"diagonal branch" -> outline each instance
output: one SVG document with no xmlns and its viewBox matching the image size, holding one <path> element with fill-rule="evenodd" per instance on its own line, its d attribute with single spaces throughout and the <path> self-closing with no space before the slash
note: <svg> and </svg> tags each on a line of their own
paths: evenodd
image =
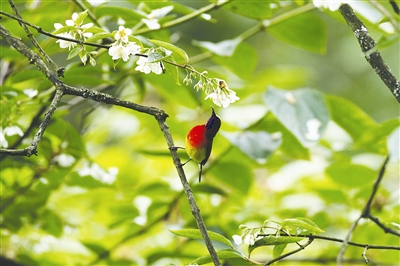
<svg viewBox="0 0 400 266">
<path fill-rule="evenodd" d="M 345 239 L 344 239 L 342 247 L 337 257 L 337 265 L 341 265 L 346 248 L 350 241 L 351 236 L 358 224 L 360 220 L 364 218 L 368 218 L 373 221 L 387 233 L 391 233 L 395 235 L 400 236 L 399 232 L 393 230 L 389 228 L 384 225 L 376 218 L 370 213 L 370 208 L 373 200 L 376 194 L 385 171 L 387 164 L 389 160 L 389 156 L 387 156 L 380 170 L 377 178 L 373 186 L 372 192 L 366 204 L 357 220 L 352 224 L 349 230 Z"/>
<path fill-rule="evenodd" d="M 45 130 L 63 95 L 67 94 L 81 97 L 108 104 L 116 105 L 151 115 L 156 118 L 160 128 L 164 135 L 176 168 L 181 181 L 191 209 L 193 215 L 197 223 L 211 257 L 215 265 L 221 265 L 220 261 L 214 248 L 201 215 L 200 210 L 196 202 L 192 191 L 189 185 L 176 150 L 170 148 L 174 146 L 172 136 L 170 133 L 169 128 L 165 122 L 168 115 L 164 111 L 154 107 L 145 106 L 120 99 L 104 93 L 83 88 L 77 88 L 64 84 L 52 70 L 50 70 L 40 57 L 18 39 L 12 36 L 4 27 L 0 25 L 0 35 L 14 48 L 29 59 L 31 63 L 35 64 L 42 73 L 53 83 L 56 88 L 56 93 L 44 118 L 40 125 L 38 130 L 30 146 L 21 150 L 16 150 L 0 149 L 0 154 L 9 155 L 30 156 L 36 153 L 37 146 Z"/>
<path fill-rule="evenodd" d="M 364 24 L 359 20 L 351 6 L 347 4 L 343 4 L 339 9 L 342 15 L 353 32 L 359 43 L 362 51 L 364 54 L 366 59 L 372 67 L 376 73 L 390 90 L 399 103 L 400 101 L 400 82 L 392 73 L 390 69 L 385 62 L 381 56 L 379 51 L 376 50 L 376 41 L 372 38 Z"/>
</svg>

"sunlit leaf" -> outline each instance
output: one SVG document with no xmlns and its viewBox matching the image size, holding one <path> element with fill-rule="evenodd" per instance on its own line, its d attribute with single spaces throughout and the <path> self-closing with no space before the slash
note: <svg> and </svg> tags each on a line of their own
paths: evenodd
<svg viewBox="0 0 400 266">
<path fill-rule="evenodd" d="M 286 228 L 293 229 L 295 230 L 294 234 L 316 234 L 324 232 L 324 230 L 321 230 L 314 222 L 307 218 L 291 218 L 289 219 L 285 219 L 281 224 L 282 228 Z"/>
<path fill-rule="evenodd" d="M 278 39 L 287 43 L 306 50 L 311 52 L 320 53 L 325 53 L 326 49 L 327 36 L 327 32 L 325 22 L 319 17 L 316 15 L 307 13 L 296 16 L 294 16 L 286 20 L 275 25 L 273 25 L 267 28 L 267 32 Z"/>
<path fill-rule="evenodd" d="M 333 180 L 340 185 L 344 185 L 351 188 L 362 187 L 369 184 L 375 179 L 376 175 L 375 171 L 363 165 L 353 164 L 350 162 L 345 162 L 341 161 L 336 163 L 331 164 L 326 170 L 326 174 Z"/>
<path fill-rule="evenodd" d="M 180 229 L 176 230 L 168 229 L 170 232 L 176 235 L 185 237 L 193 239 L 203 239 L 201 234 L 199 230 L 197 229 Z M 211 231 L 207 231 L 209 236 L 211 240 L 217 241 L 224 244 L 229 246 L 229 247 L 233 248 L 233 246 L 231 242 L 225 237 L 220 234 Z"/>
<path fill-rule="evenodd" d="M 189 62 L 189 58 L 186 52 L 182 49 L 170 43 L 165 42 L 158 40 L 151 39 L 149 41 L 157 45 L 167 49 L 172 52 L 172 55 L 177 55 L 183 59 L 184 60 L 184 64 L 188 64 Z"/>
<path fill-rule="evenodd" d="M 370 116 L 369 116 L 357 106 L 353 103 L 345 99 L 334 96 L 327 95 L 326 98 L 332 120 L 350 134 L 355 142 L 365 131 L 373 128 L 377 125 Z"/>
<path fill-rule="evenodd" d="M 295 243 L 300 241 L 304 239 L 304 237 L 284 236 L 266 236 L 262 238 L 256 241 L 255 241 L 254 245 L 249 245 L 248 250 L 249 254 L 251 254 L 256 248 L 266 246 L 286 245 L 291 243 Z"/>
</svg>

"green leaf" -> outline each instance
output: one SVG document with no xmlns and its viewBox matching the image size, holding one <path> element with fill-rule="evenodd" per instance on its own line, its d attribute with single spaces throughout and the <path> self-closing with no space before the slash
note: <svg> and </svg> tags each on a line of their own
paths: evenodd
<svg viewBox="0 0 400 266">
<path fill-rule="evenodd" d="M 80 46 L 78 46 L 74 48 L 69 52 L 67 60 L 71 59 L 77 56 L 81 52 L 83 48 Z"/>
<path fill-rule="evenodd" d="M 237 197 L 242 197 L 248 194 L 250 188 L 253 181 L 253 175 L 250 168 L 242 162 L 238 161 L 230 161 L 228 162 L 219 162 L 218 164 L 214 165 L 210 172 L 214 178 L 222 182 L 225 189 L 232 190 L 231 195 Z"/>
<path fill-rule="evenodd" d="M 248 261 L 247 258 L 238 251 L 236 250 L 228 249 L 230 250 L 223 250 L 217 251 L 217 256 L 218 254 L 219 259 L 223 260 L 226 259 L 241 259 L 245 261 Z M 210 256 L 203 256 L 190 263 L 192 265 L 201 265 L 213 262 Z"/>
<path fill-rule="evenodd" d="M 281 255 L 287 246 L 287 244 L 282 244 L 278 245 L 275 245 L 273 249 L 273 258 L 277 258 L 277 257 L 281 256 Z"/>
<path fill-rule="evenodd" d="M 315 234 L 322 233 L 325 231 L 321 229 L 316 225 L 316 224 L 309 219 L 307 218 L 303 218 L 299 217 L 301 218 L 295 218 L 285 219 L 281 224 L 282 228 L 291 230 L 295 230 L 294 234 Z"/>
<path fill-rule="evenodd" d="M 244 78 L 248 78 L 252 76 L 257 65 L 258 56 L 256 52 L 252 46 L 244 42 L 241 42 L 234 51 L 234 53 L 229 57 L 216 55 L 212 56 L 212 60 L 217 63 L 224 66 L 240 77 Z"/>
<path fill-rule="evenodd" d="M 185 65 L 189 63 L 189 58 L 186 52 L 182 49 L 170 43 L 152 39 L 148 41 L 161 47 L 165 48 L 169 50 L 174 54 L 171 55 L 177 55 L 183 59 Z"/>
<path fill-rule="evenodd" d="M 264 96 L 264 100 L 275 116 L 300 142 L 303 146 L 307 147 L 319 140 L 325 129 L 330 119 L 328 110 L 325 103 L 323 95 L 316 91 L 309 89 L 302 89 L 291 91 L 284 91 L 269 87 Z M 315 125 L 311 125 L 312 122 Z"/>
<path fill-rule="evenodd" d="M 113 35 L 111 33 L 105 32 L 100 32 L 102 33 L 97 33 L 93 35 L 84 41 L 88 43 L 93 43 L 99 40 L 101 40 L 107 38 L 113 38 Z"/>
<path fill-rule="evenodd" d="M 377 125 L 375 121 L 355 104 L 345 99 L 334 96 L 327 95 L 325 98 L 329 107 L 330 112 L 332 120 L 346 131 L 353 139 L 355 142 L 366 130 L 373 130 Z"/>
<path fill-rule="evenodd" d="M 364 131 L 357 140 L 354 145 L 354 148 L 357 149 L 357 148 L 374 153 L 382 154 L 383 155 L 387 155 L 388 151 L 388 146 L 386 145 L 387 137 L 399 126 L 399 122 L 398 118 L 396 118 L 384 122 L 384 123 L 378 125 L 370 128 Z"/>
<path fill-rule="evenodd" d="M 77 25 L 81 25 L 86 17 L 87 17 L 88 13 L 88 10 L 85 10 L 85 11 L 78 13 L 78 16 L 75 22 Z"/>
<path fill-rule="evenodd" d="M 370 184 L 375 179 L 376 175 L 375 171 L 365 166 L 361 165 L 353 164 L 351 162 L 343 161 L 339 161 L 341 162 L 336 162 L 332 164 L 327 168 L 326 167 L 325 173 L 333 180 L 337 183 L 341 185 L 351 188 L 362 187 Z"/>
<path fill-rule="evenodd" d="M 282 41 L 297 47 L 304 49 L 308 51 L 322 54 L 326 52 L 327 32 L 325 23 L 323 19 L 316 15 L 312 14 L 302 14 L 290 18 L 277 24 L 271 26 L 267 28 L 267 32 L 276 38 Z"/>
<path fill-rule="evenodd" d="M 112 2 L 105 5 L 101 5 L 96 8 L 95 8 L 94 12 L 97 18 L 100 18 L 104 16 L 119 17 L 125 20 L 126 21 L 135 20 L 137 21 L 147 17 L 145 15 L 138 12 L 133 9 L 125 7 L 117 6 L 111 6 Z"/>
<path fill-rule="evenodd" d="M 280 138 L 273 138 L 269 133 L 261 131 L 257 132 L 251 132 L 247 131 L 242 133 L 237 133 L 221 132 L 221 134 L 229 140 L 232 144 L 240 149 L 244 153 L 248 156 L 256 161 L 261 164 L 265 163 L 268 157 L 281 145 L 282 139 Z"/>
<path fill-rule="evenodd" d="M 179 69 L 178 67 L 168 63 L 163 63 L 163 65 L 166 69 L 166 73 L 176 82 L 174 83 L 180 86 L 181 84 L 180 82 Z M 174 62 L 176 61 L 172 58 L 174 57 L 170 57 L 172 62 Z"/>
<path fill-rule="evenodd" d="M 274 4 L 279 6 L 279 1 L 268 1 L 263 0 L 259 1 L 231 1 L 223 6 L 224 9 L 227 9 L 235 13 L 249 18 L 258 20 L 270 18 L 273 13 L 273 9 L 271 8 Z"/>
<path fill-rule="evenodd" d="M 285 245 L 298 242 L 304 239 L 304 237 L 284 236 L 266 236 L 261 239 L 255 241 L 254 245 L 249 245 L 248 249 L 249 255 L 254 250 L 259 247 L 268 246 Z"/>
<path fill-rule="evenodd" d="M 231 40 L 226 40 L 216 43 L 205 41 L 193 41 L 193 44 L 197 46 L 201 47 L 217 55 L 225 57 L 229 57 L 232 56 L 237 46 L 241 43 L 241 39 L 229 39 Z"/>
<path fill-rule="evenodd" d="M 170 232 L 176 235 L 185 237 L 193 239 L 203 239 L 201 234 L 199 230 L 197 229 L 182 229 L 176 230 L 168 229 Z M 227 245 L 232 248 L 233 248 L 233 246 L 231 242 L 225 237 L 217 233 L 211 231 L 207 231 L 211 240 L 217 241 Z"/>
</svg>

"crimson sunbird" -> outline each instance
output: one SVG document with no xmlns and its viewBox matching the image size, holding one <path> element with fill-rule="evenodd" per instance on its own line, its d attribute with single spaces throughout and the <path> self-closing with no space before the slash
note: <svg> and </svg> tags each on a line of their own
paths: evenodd
<svg viewBox="0 0 400 266">
<path fill-rule="evenodd" d="M 219 117 L 215 113 L 214 109 L 212 107 L 212 113 L 210 117 L 207 122 L 203 125 L 199 125 L 195 126 L 188 132 L 185 143 L 186 151 L 190 158 L 189 161 L 193 160 L 199 163 L 199 182 L 201 182 L 202 168 L 208 160 L 210 156 L 212 148 L 213 140 L 219 129 L 221 125 L 221 121 Z"/>
</svg>

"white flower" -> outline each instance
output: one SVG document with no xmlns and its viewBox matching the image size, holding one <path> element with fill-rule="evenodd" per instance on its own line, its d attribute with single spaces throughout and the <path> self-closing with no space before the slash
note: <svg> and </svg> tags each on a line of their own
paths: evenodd
<svg viewBox="0 0 400 266">
<path fill-rule="evenodd" d="M 218 88 L 206 96 L 205 100 L 211 98 L 217 106 L 225 108 L 229 106 L 230 104 L 235 102 L 240 99 L 240 98 L 236 96 L 236 92 L 233 92 L 235 91 L 229 89 L 228 85 L 226 84 L 224 80 L 218 80 Z"/>
<path fill-rule="evenodd" d="M 306 123 L 307 131 L 305 135 L 305 138 L 311 141 L 316 141 L 320 139 L 319 129 L 322 125 L 321 121 L 315 118 L 311 119 L 309 119 Z"/>
<path fill-rule="evenodd" d="M 123 43 L 117 44 L 118 40 L 117 42 L 113 43 L 108 52 L 111 57 L 112 55 L 112 59 L 115 60 L 122 58 L 123 61 L 127 61 L 128 60 L 130 55 L 133 54 L 133 55 L 139 52 L 141 47 L 135 44 L 137 43 L 133 42 L 130 42 L 126 45 L 121 44 Z"/>
<path fill-rule="evenodd" d="M 341 5 L 342 4 L 343 4 L 349 1 L 343 0 L 313 0 L 313 3 L 315 7 L 319 8 L 323 8 L 328 9 L 331 11 L 337 11 Z"/>
<path fill-rule="evenodd" d="M 135 70 L 148 74 L 151 72 L 155 73 L 156 74 L 162 74 L 163 72 L 163 67 L 161 62 L 157 62 L 151 63 L 148 62 L 148 57 L 145 57 L 141 56 L 137 62 L 138 66 L 135 69 Z"/>
<path fill-rule="evenodd" d="M 61 167 L 68 167 L 72 165 L 75 161 L 75 158 L 72 156 L 68 154 L 59 154 L 53 158 L 54 162 L 58 163 Z"/>
<path fill-rule="evenodd" d="M 158 9 L 153 10 L 150 14 L 147 15 L 147 19 L 143 18 L 142 21 L 146 24 L 149 29 L 153 30 L 158 29 L 161 27 L 159 23 L 158 22 L 159 19 L 165 17 L 166 14 L 170 12 L 173 8 L 173 6 L 165 6 L 165 7 Z"/>
<path fill-rule="evenodd" d="M 238 246 L 242 244 L 243 242 L 242 237 L 238 235 L 233 235 L 232 237 L 236 245 L 238 245 Z"/>
<path fill-rule="evenodd" d="M 95 179 L 103 183 L 110 184 L 112 184 L 116 179 L 116 177 L 119 171 L 117 167 L 112 167 L 108 168 L 108 172 L 95 163 L 93 163 L 89 166 L 88 162 L 86 165 L 78 171 L 78 174 L 83 177 L 84 176 L 91 176 Z"/>
<path fill-rule="evenodd" d="M 250 234 L 247 234 L 244 238 L 243 242 L 248 245 L 254 245 L 255 241 L 255 239 L 254 235 L 249 233 Z"/>
<path fill-rule="evenodd" d="M 9 136 L 18 135 L 22 137 L 24 134 L 21 129 L 17 126 L 11 126 L 4 128 L 5 129 L 0 128 L 0 147 L 7 148 L 8 148 L 8 142 L 5 137 L 5 136 Z"/>
<path fill-rule="evenodd" d="M 60 44 L 60 48 L 66 48 L 70 49 L 76 46 L 76 43 L 60 39 L 55 42 Z M 57 36 L 66 37 L 64 38 L 74 39 L 74 37 L 69 33 L 59 33 L 61 34 L 57 34 Z"/>
<path fill-rule="evenodd" d="M 120 40 L 124 43 L 129 43 L 128 36 L 132 34 L 132 30 L 130 29 L 128 29 L 123 26 L 119 26 L 119 28 L 116 34 L 115 33 L 115 38 L 117 41 Z"/>
<path fill-rule="evenodd" d="M 35 97 L 38 93 L 38 91 L 34 89 L 26 89 L 23 91 L 25 95 L 26 95 L 30 98 L 31 98 Z"/>
</svg>

